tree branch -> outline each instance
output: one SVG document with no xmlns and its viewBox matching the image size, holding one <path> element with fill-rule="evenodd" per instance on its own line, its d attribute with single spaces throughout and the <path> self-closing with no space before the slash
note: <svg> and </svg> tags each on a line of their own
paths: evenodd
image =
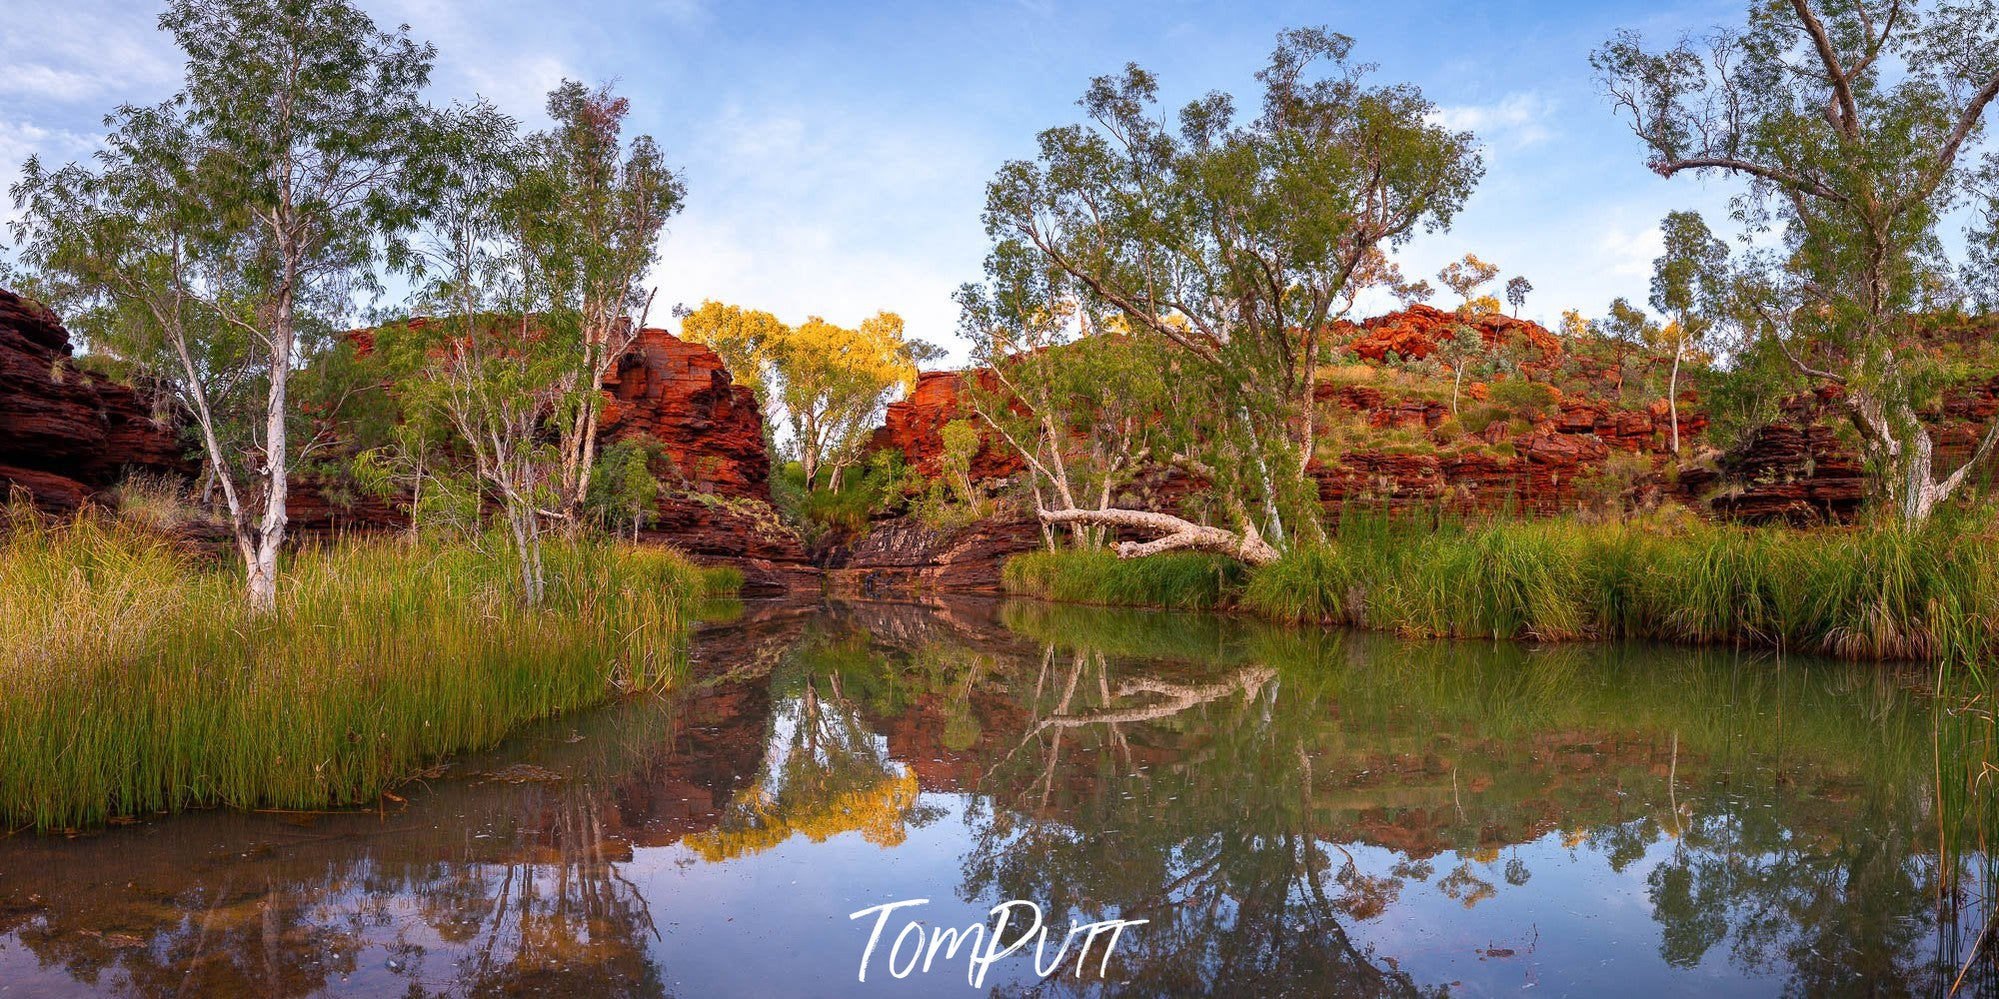
<svg viewBox="0 0 1999 999">
<path fill-rule="evenodd" d="M 1793 0 L 1793 6 L 1806 30 L 1811 35 L 1833 91 L 1841 121 L 1835 123 L 1847 139 L 1857 139 L 1859 134 L 1859 114 L 1851 89 L 1848 73 L 1842 65 L 1824 25 L 1811 10 L 1807 0 Z"/>
<path fill-rule="evenodd" d="M 1730 157 L 1714 156 L 1703 156 L 1679 159 L 1655 161 L 1650 167 L 1655 173 L 1668 178 L 1683 170 L 1714 168 L 1745 174 L 1772 182 L 1788 188 L 1843 203 L 1849 199 L 1821 183 L 1801 178 L 1781 170 Z"/>
<path fill-rule="evenodd" d="M 1268 565 L 1278 560 L 1279 553 L 1259 537 L 1242 535 L 1222 529 L 1197 524 L 1169 514 L 1146 511 L 1112 508 L 1099 510 L 1066 509 L 1039 512 L 1040 519 L 1046 524 L 1079 524 L 1127 528 L 1163 535 L 1145 543 L 1127 541 L 1119 543 L 1116 550 L 1119 559 L 1134 559 L 1173 550 L 1203 551 L 1235 558 L 1253 566 Z"/>
</svg>

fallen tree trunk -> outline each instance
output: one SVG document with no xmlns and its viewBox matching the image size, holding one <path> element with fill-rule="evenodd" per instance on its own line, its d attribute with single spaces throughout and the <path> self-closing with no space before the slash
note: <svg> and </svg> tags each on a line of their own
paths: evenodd
<svg viewBox="0 0 1999 999">
<path fill-rule="evenodd" d="M 1133 559 L 1174 550 L 1202 551 L 1231 557 L 1253 566 L 1263 566 L 1277 561 L 1279 553 L 1252 529 L 1242 534 L 1194 523 L 1165 513 L 1112 508 L 1094 510 L 1070 509 L 1040 511 L 1039 518 L 1046 524 L 1077 524 L 1126 528 L 1162 535 L 1148 542 L 1121 541 L 1114 550 L 1120 559 Z"/>
</svg>

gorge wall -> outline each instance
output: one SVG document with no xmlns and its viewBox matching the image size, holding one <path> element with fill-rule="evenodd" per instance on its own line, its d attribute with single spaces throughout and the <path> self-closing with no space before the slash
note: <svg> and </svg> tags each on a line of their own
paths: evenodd
<svg viewBox="0 0 1999 999">
<path fill-rule="evenodd" d="M 185 458 L 174 422 L 142 392 L 78 368 L 68 332 L 48 308 L 0 288 L 0 493 L 23 490 L 36 507 L 56 512 L 71 512 L 130 473 L 191 475 L 196 467 Z"/>
<path fill-rule="evenodd" d="M 1338 329 L 1345 352 L 1365 363 L 1330 366 L 1316 398 L 1325 448 L 1307 469 L 1330 518 L 1355 505 L 1409 512 L 1557 514 L 1674 499 L 1730 520 L 1811 523 L 1850 519 L 1866 496 L 1864 466 L 1843 434 L 1836 387 L 1786 400 L 1779 417 L 1725 455 L 1708 446 L 1698 390 L 1683 390 L 1678 421 L 1684 460 L 1670 452 L 1671 418 L 1665 401 L 1620 393 L 1622 376 L 1563 353 L 1563 342 L 1535 323 L 1494 315 L 1477 324 L 1488 346 L 1513 352 L 1512 374 L 1491 382 L 1466 382 L 1455 413 L 1448 394 L 1399 372 L 1436 355 L 1455 327 L 1454 315 L 1421 306 Z M 640 537 L 680 547 L 701 561 L 739 566 L 751 590 L 836 590 L 865 595 L 925 589 L 993 591 L 1004 558 L 1041 544 L 1040 527 L 1022 510 L 947 529 L 928 526 L 913 514 L 879 515 L 866 529 L 820 538 L 811 550 L 771 505 L 771 456 L 755 394 L 734 381 L 714 351 L 649 327 L 606 373 L 601 445 L 642 435 L 656 442 L 667 461 L 666 490 Z M 182 433 L 145 394 L 79 368 L 68 333 L 48 309 L 0 290 L 0 488 L 24 490 L 36 506 L 70 512 L 132 472 L 193 476 L 199 467 Z M 965 401 L 966 381 L 989 373 L 924 371 L 907 398 L 890 404 L 868 447 L 896 452 L 924 479 L 940 476 L 945 424 L 974 417 Z M 401 527 L 400 505 L 307 475 L 294 481 L 290 520 L 301 536 Z M 1979 427 L 1999 413 L 1999 375 L 1947 393 L 1935 414 L 1941 461 L 1960 460 L 1974 448 Z M 1203 485 L 1175 472 L 1155 471 L 1134 487 L 1124 503 L 1185 512 Z M 994 493 L 1025 473 L 1022 460 L 989 434 L 971 460 L 971 479 Z M 1468 412 L 1517 391 L 1532 382 L 1534 402 L 1479 424 Z"/>
<path fill-rule="evenodd" d="M 741 568 L 750 590 L 795 588 L 815 573 L 798 534 L 780 522 L 770 504 L 770 461 L 761 413 L 751 389 L 736 384 L 719 356 L 708 347 L 683 341 L 664 329 L 644 328 L 606 371 L 599 434 L 600 450 L 625 439 L 644 437 L 657 443 L 668 468 L 658 471 L 664 490 L 639 537 L 673 545 L 707 564 L 728 564 Z M 303 530 L 321 532 L 401 526 L 404 517 L 397 506 L 373 498 L 342 495 L 332 499 L 320 482 L 300 482 L 292 517 Z M 364 356 L 369 348 L 371 331 L 356 331 Z"/>
<path fill-rule="evenodd" d="M 1675 492 L 1665 471 L 1672 462 L 1669 409 L 1663 399 L 1642 408 L 1623 407 L 1594 397 L 1567 397 L 1543 380 L 1548 399 L 1525 418 L 1494 420 L 1475 432 L 1461 431 L 1449 400 L 1402 390 L 1401 386 L 1331 379 L 1317 386 L 1321 430 L 1326 437 L 1359 427 L 1360 436 L 1382 439 L 1339 443 L 1332 459 L 1316 458 L 1307 469 L 1330 516 L 1352 503 L 1382 506 L 1398 511 L 1435 506 L 1463 513 L 1521 512 L 1549 516 L 1606 501 L 1608 494 Z M 973 416 L 961 398 L 970 372 L 924 372 L 910 397 L 891 405 L 870 446 L 900 451 L 908 465 L 928 477 L 939 473 L 943 425 Z M 1452 314 L 1422 305 L 1339 329 L 1354 354 L 1378 363 L 1430 357 L 1457 321 Z M 1538 324 L 1501 315 L 1484 317 L 1478 327 L 1490 345 L 1512 340 L 1524 353 L 1521 365 L 1527 379 L 1545 379 L 1562 357 L 1561 341 Z M 1020 459 L 987 439 L 971 464 L 974 482 L 1006 479 L 1024 472 Z M 1139 503 L 1173 508 L 1200 485 L 1172 472 L 1153 477 Z M 1679 427 L 1683 452 L 1698 449 L 1707 420 L 1693 404 L 1698 395 L 1683 391 Z M 1492 387 L 1475 381 L 1464 386 L 1461 410 L 1484 401 Z"/>
<path fill-rule="evenodd" d="M 672 469 L 653 521 L 641 535 L 673 544 L 704 562 L 738 564 L 752 588 L 794 585 L 814 572 L 800 539 L 769 508 L 769 461 L 761 415 L 750 389 L 735 384 L 716 353 L 657 329 L 645 329 L 606 376 L 601 445 L 642 434 L 657 440 Z M 0 492 L 21 489 L 38 509 L 70 513 L 133 472 L 191 477 L 199 473 L 198 449 L 184 438 L 170 408 L 156 407 L 143 392 L 78 368 L 69 334 L 50 309 L 0 289 Z M 295 535 L 318 536 L 404 527 L 407 515 L 395 501 L 359 493 L 339 480 L 301 473 L 292 481 L 288 515 Z M 355 342 L 362 357 L 373 347 L 368 331 L 356 331 Z"/>
</svg>

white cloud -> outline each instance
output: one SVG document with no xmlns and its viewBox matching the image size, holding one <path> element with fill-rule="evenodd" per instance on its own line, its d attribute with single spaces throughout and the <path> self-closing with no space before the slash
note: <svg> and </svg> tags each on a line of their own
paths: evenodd
<svg viewBox="0 0 1999 999">
<path fill-rule="evenodd" d="M 696 304 L 710 298 L 771 311 L 790 323 L 814 315 L 852 325 L 884 308 L 904 316 L 910 335 L 952 346 L 958 311 L 949 295 L 961 282 L 978 277 L 984 242 L 977 221 L 984 180 L 992 169 L 953 136 L 916 122 L 819 107 L 765 111 L 733 103 L 678 143 L 698 156 L 688 167 L 689 203 L 685 214 L 674 220 L 652 280 L 660 287 L 655 323 L 672 303 Z"/>
<path fill-rule="evenodd" d="M 1512 93 L 1493 104 L 1439 106 L 1430 117 L 1433 122 L 1454 130 L 1473 132 L 1481 141 L 1491 147 L 1519 149 L 1538 144 L 1552 138 L 1554 133 L 1548 124 L 1556 108 L 1555 103 L 1536 92 Z"/>
<path fill-rule="evenodd" d="M 1616 277 L 1649 279 L 1654 269 L 1654 262 L 1664 251 L 1662 230 L 1656 225 L 1637 230 L 1628 230 L 1613 227 L 1605 230 L 1597 240 L 1597 254 L 1595 258 L 1600 270 Z"/>
<path fill-rule="evenodd" d="M 96 95 L 106 89 L 107 82 L 103 77 L 39 64 L 17 64 L 0 76 L 0 93 L 41 100 L 72 101 Z"/>
<path fill-rule="evenodd" d="M 472 93 L 487 99 L 505 113 L 531 123 L 543 120 L 548 93 L 566 78 L 580 77 L 560 59 L 550 56 L 540 56 L 500 60 L 468 59 L 461 53 L 450 63 L 459 67 Z"/>
</svg>

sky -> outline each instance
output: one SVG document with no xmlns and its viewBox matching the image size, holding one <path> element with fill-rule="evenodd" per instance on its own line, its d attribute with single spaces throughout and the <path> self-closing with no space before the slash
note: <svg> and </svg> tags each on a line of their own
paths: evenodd
<svg viewBox="0 0 1999 999">
<path fill-rule="evenodd" d="M 768 310 L 793 323 L 814 314 L 849 326 L 883 308 L 903 315 L 909 332 L 964 356 L 951 291 L 980 276 L 988 242 L 980 218 L 986 184 L 1005 160 L 1032 156 L 1039 130 L 1081 120 L 1076 101 L 1092 78 L 1135 62 L 1158 75 L 1166 107 L 1221 89 L 1253 108 L 1258 70 L 1283 28 L 1321 25 L 1356 38 L 1355 58 L 1378 64 L 1378 82 L 1410 81 L 1438 106 L 1441 120 L 1479 135 L 1487 176 L 1448 232 L 1420 236 L 1398 255 L 1406 274 L 1425 277 L 1468 251 L 1534 283 L 1524 313 L 1552 326 L 1566 307 L 1597 315 L 1619 294 L 1643 304 L 1664 213 L 1691 206 L 1718 218 L 1734 188 L 1727 180 L 1661 179 L 1644 169 L 1638 142 L 1598 94 L 1587 54 L 1622 27 L 1658 42 L 1743 18 L 1744 0 L 1552 2 L 1141 2 L 727 3 L 720 0 L 573 0 L 567 5 L 502 0 L 357 0 L 382 27 L 403 24 L 439 49 L 430 95 L 440 104 L 482 95 L 531 128 L 545 125 L 544 94 L 564 78 L 614 85 L 633 105 L 627 128 L 654 136 L 688 185 L 687 208 L 671 222 L 648 286 L 658 289 L 651 323 L 671 325 L 668 306 L 712 299 Z M 157 26 L 158 4 L 111 0 L 0 0 L 0 173 L 10 185 L 31 153 L 57 163 L 90 156 L 114 107 L 163 101 L 181 84 L 182 56 Z"/>
</svg>

